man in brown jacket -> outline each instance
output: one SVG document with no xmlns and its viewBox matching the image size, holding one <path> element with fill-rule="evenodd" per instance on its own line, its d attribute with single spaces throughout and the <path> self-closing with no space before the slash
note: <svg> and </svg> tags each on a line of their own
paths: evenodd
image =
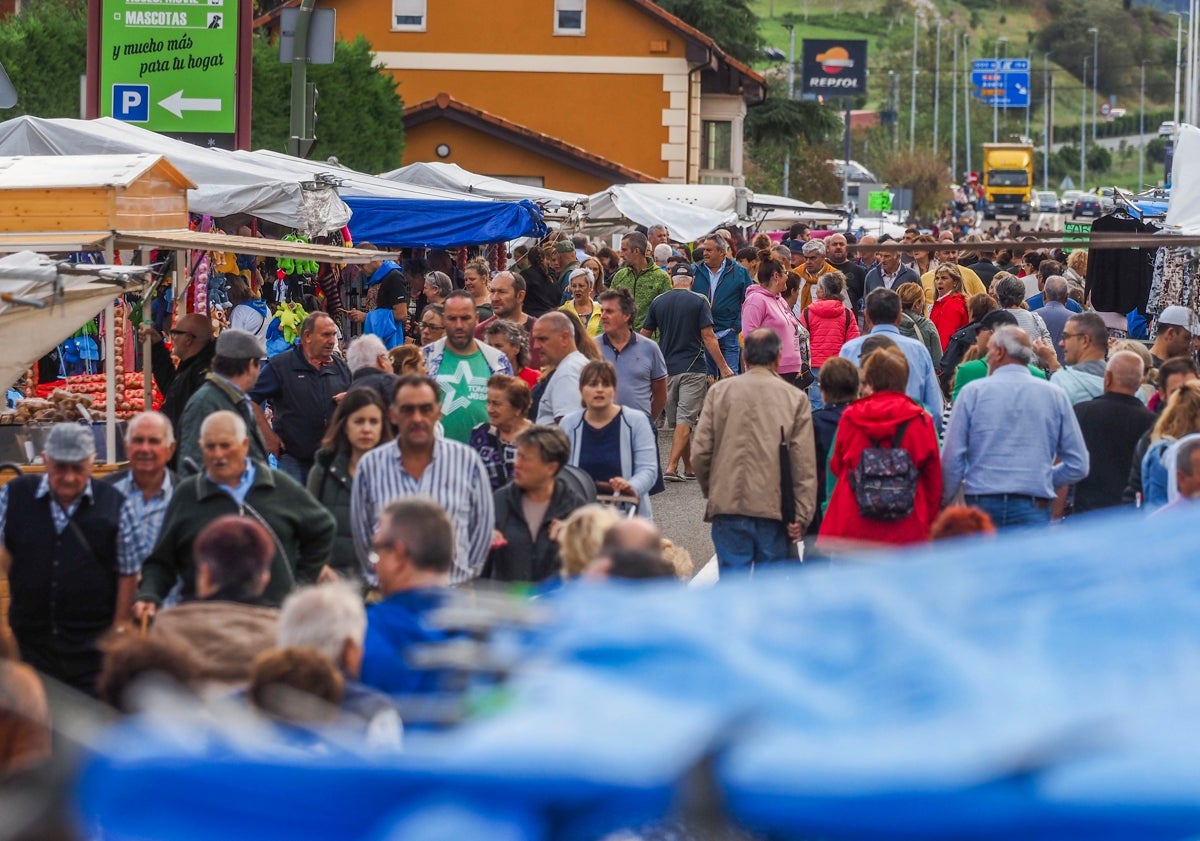
<svg viewBox="0 0 1200 841">
<path fill-rule="evenodd" d="M 816 495 L 816 469 L 810 406 L 804 391 L 785 382 L 776 375 L 782 343 L 775 331 L 763 327 L 745 338 L 743 357 L 748 370 L 740 376 L 719 381 L 710 388 L 694 434 L 692 446 L 693 461 L 706 503 L 705 520 L 712 522 L 712 538 L 722 572 L 753 567 L 756 562 L 776 561 L 795 556 L 791 545 L 799 541 L 814 512 Z M 781 484 L 780 451 L 781 435 L 788 442 L 795 507 L 785 527 L 781 513 Z"/>
</svg>

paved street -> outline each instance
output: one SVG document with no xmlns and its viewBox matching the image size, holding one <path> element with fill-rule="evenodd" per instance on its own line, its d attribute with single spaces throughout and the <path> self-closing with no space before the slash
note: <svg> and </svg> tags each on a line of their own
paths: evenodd
<svg viewBox="0 0 1200 841">
<path fill-rule="evenodd" d="M 688 551 L 697 570 L 709 560 L 713 553 L 709 524 L 703 521 L 704 501 L 697 481 L 686 481 L 674 483 L 667 482 L 665 491 L 652 498 L 654 517 L 665 535 Z M 671 447 L 671 430 L 661 430 L 660 435 L 660 454 L 664 467 Z"/>
</svg>

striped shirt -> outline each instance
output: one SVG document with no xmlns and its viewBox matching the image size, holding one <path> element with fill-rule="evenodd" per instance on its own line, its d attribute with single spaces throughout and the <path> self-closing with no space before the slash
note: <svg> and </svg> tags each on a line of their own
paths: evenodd
<svg viewBox="0 0 1200 841">
<path fill-rule="evenodd" d="M 120 513 L 118 541 L 118 572 L 123 575 L 135 575 L 140 573 L 142 564 L 153 548 L 159 535 L 165 514 L 173 493 L 173 487 L 170 472 L 165 472 L 161 489 L 148 500 L 134 483 L 131 472 L 112 486 L 126 498 Z"/>
<path fill-rule="evenodd" d="M 450 577 L 451 583 L 460 583 L 478 576 L 487 558 L 494 528 L 494 508 L 491 488 L 486 469 L 477 453 L 466 445 L 440 438 L 435 441 L 432 459 L 419 479 L 404 471 L 399 444 L 389 443 L 366 453 L 359 462 L 352 485 L 351 506 L 351 521 L 356 552 L 364 568 L 374 575 L 369 563 L 374 531 L 380 514 L 391 501 L 417 495 L 431 498 L 447 511 L 455 533 L 455 560 Z"/>
</svg>

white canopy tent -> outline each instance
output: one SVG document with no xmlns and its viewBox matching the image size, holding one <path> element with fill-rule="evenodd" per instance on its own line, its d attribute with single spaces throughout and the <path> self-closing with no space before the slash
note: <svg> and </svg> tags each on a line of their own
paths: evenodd
<svg viewBox="0 0 1200 841">
<path fill-rule="evenodd" d="M 527 199 L 551 209 L 581 205 L 588 199 L 585 195 L 548 189 L 504 180 L 471 172 L 455 164 L 436 162 L 418 162 L 381 174 L 379 178 L 416 187 L 431 187 L 451 191 L 457 194 L 471 195 L 506 201 L 515 201 Z"/>
<path fill-rule="evenodd" d="M 1200 162 L 1200 128 L 1184 123 L 1178 128 L 1172 165 L 1170 198 L 1165 223 L 1167 227 L 1185 235 L 1200 234 Z"/>
<path fill-rule="evenodd" d="M 107 118 L 94 120 L 48 119 L 24 116 L 0 123 L 0 155 L 42 156 L 147 153 L 161 154 L 199 187 L 188 192 L 189 211 L 219 217 L 244 213 L 314 234 L 346 226 L 350 218 L 350 210 L 331 187 L 315 183 L 304 185 L 292 171 L 260 161 L 233 159 L 224 151 L 199 147 Z"/>
<path fill-rule="evenodd" d="M 736 224 L 738 217 L 735 205 L 734 188 L 704 185 L 619 184 L 589 197 L 584 229 L 601 232 L 627 228 L 634 224 L 646 226 L 661 224 L 666 226 L 672 239 L 681 242 L 690 242 L 721 227 Z"/>
<path fill-rule="evenodd" d="M 811 225 L 838 225 L 846 219 L 846 213 L 838 209 L 829 207 L 820 203 L 807 203 L 787 197 L 760 193 L 754 193 L 748 202 L 746 216 L 755 230 L 767 232 L 786 229 L 795 223 L 800 222 Z"/>
</svg>

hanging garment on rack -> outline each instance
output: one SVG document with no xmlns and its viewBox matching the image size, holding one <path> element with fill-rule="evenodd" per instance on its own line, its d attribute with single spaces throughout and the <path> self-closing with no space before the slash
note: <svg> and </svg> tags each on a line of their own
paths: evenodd
<svg viewBox="0 0 1200 841">
<path fill-rule="evenodd" d="M 1155 250 L 1147 248 L 1101 249 L 1091 248 L 1089 254 L 1085 290 L 1093 307 L 1097 310 L 1126 313 L 1133 309 L 1145 312 L 1149 297 Z M 1091 228 L 1093 233 L 1145 234 L 1158 232 L 1159 227 L 1131 219 L 1123 214 L 1110 214 L 1096 219 Z"/>
<path fill-rule="evenodd" d="M 1197 302 L 1196 260 L 1192 248 L 1172 248 L 1160 247 L 1151 287 L 1151 295 L 1145 311 L 1153 326 L 1148 336 L 1152 340 L 1157 336 L 1157 317 L 1167 306 L 1178 305 L 1194 308 Z"/>
</svg>

